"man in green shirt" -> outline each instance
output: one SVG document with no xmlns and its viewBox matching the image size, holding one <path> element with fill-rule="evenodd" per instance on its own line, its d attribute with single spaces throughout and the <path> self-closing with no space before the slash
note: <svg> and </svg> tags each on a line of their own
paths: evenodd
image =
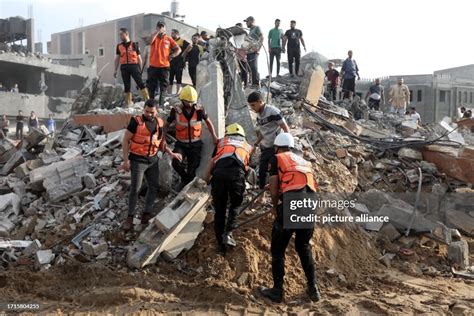
<svg viewBox="0 0 474 316">
<path fill-rule="evenodd" d="M 280 67 L 281 47 L 281 43 L 283 36 L 283 31 L 279 28 L 280 24 L 280 20 L 276 18 L 275 23 L 275 27 L 269 31 L 268 40 L 268 46 L 270 50 L 270 78 L 273 71 L 273 63 L 275 57 L 276 59 L 277 77 L 279 77 Z"/>
</svg>

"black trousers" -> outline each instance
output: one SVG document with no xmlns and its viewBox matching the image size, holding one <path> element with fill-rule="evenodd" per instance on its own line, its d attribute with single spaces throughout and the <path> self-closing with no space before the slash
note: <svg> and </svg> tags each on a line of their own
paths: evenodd
<svg viewBox="0 0 474 316">
<path fill-rule="evenodd" d="M 316 279 L 313 255 L 312 254 L 312 248 L 310 244 L 314 229 L 283 229 L 283 218 L 282 213 L 284 205 L 280 204 L 277 210 L 277 217 L 273 223 L 272 232 L 271 248 L 272 260 L 272 274 L 275 288 L 283 289 L 285 270 L 285 255 L 286 249 L 293 234 L 295 234 L 295 248 L 298 255 L 307 280 L 308 287 L 313 287 L 316 283 Z"/>
<path fill-rule="evenodd" d="M 131 78 L 132 76 L 134 80 L 139 88 L 140 89 L 146 88 L 145 87 L 145 85 L 142 80 L 140 68 L 138 64 L 123 64 L 120 68 L 123 82 L 124 84 L 124 92 L 126 93 L 130 92 L 131 88 Z"/>
<path fill-rule="evenodd" d="M 248 72 L 250 68 L 249 63 L 246 61 L 241 61 L 240 70 L 241 75 L 241 79 L 244 85 L 244 87 L 247 87 L 248 83 Z"/>
<path fill-rule="evenodd" d="M 163 68 L 159 68 L 151 66 L 148 69 L 148 77 L 147 84 L 151 100 L 154 99 L 156 89 L 159 84 L 160 90 L 159 104 L 162 105 L 163 99 L 163 94 L 166 90 L 169 84 L 168 79 L 169 81 L 169 67 Z"/>
<path fill-rule="evenodd" d="M 271 48 L 270 51 L 270 72 L 272 75 L 273 71 L 273 61 L 275 57 L 276 59 L 276 72 L 278 76 L 280 72 L 280 66 L 281 52 L 281 48 Z"/>
<path fill-rule="evenodd" d="M 251 72 L 251 81 L 253 85 L 258 85 L 260 81 L 258 69 L 258 53 L 250 53 L 248 54 L 247 55 L 247 61 L 249 65 Z"/>
<path fill-rule="evenodd" d="M 213 205 L 215 210 L 214 223 L 214 227 L 217 243 L 222 246 L 222 239 L 224 232 L 228 231 L 235 227 L 237 218 L 238 217 L 237 208 L 242 204 L 245 187 L 245 177 L 243 174 L 239 176 L 235 175 L 223 174 L 221 171 L 218 175 L 214 176 L 211 181 L 212 188 L 211 192 L 213 199 Z M 227 210 L 228 202 L 230 202 L 229 210 L 227 215 Z"/>
<path fill-rule="evenodd" d="M 23 139 L 23 133 L 24 123 L 22 122 L 17 122 L 16 127 L 16 139 Z"/>
<path fill-rule="evenodd" d="M 178 153 L 182 155 L 184 160 L 180 161 L 176 159 L 173 159 L 172 164 L 174 170 L 178 173 L 181 178 L 181 181 L 186 184 L 192 181 L 196 175 L 196 171 L 199 166 L 201 160 L 202 142 L 200 141 L 190 144 L 177 141 L 175 144 L 174 153 Z M 187 169 L 185 166 L 185 159 L 187 163 Z"/>
<path fill-rule="evenodd" d="M 373 109 L 378 111 L 380 106 L 380 100 L 375 100 L 371 98 L 369 98 L 368 103 L 369 108 L 372 109 Z"/>
<path fill-rule="evenodd" d="M 172 86 L 174 82 L 174 79 L 176 79 L 176 83 L 178 84 L 182 84 L 183 68 L 181 65 L 173 65 L 170 67 L 169 78 L 169 82 Z"/>
<path fill-rule="evenodd" d="M 188 64 L 188 71 L 192 81 L 193 86 L 196 87 L 197 73 L 197 65 L 195 66 L 189 66 Z"/>
<path fill-rule="evenodd" d="M 158 192 L 159 186 L 159 163 L 158 158 L 154 163 L 150 164 L 139 162 L 134 160 L 130 160 L 131 181 L 129 198 L 128 215 L 130 216 L 134 216 L 136 212 L 136 206 L 138 199 L 138 197 L 143 180 L 145 177 L 148 188 L 145 199 L 145 204 L 144 213 L 151 213 L 153 209 L 156 196 Z"/>
<path fill-rule="evenodd" d="M 259 164 L 259 186 L 262 190 L 265 186 L 267 181 L 268 166 L 270 159 L 274 156 L 275 152 L 274 153 L 274 148 L 265 148 L 261 147 L 261 152 Z"/>
<path fill-rule="evenodd" d="M 288 56 L 288 60 L 289 70 L 290 74 L 293 74 L 293 62 L 295 63 L 295 67 L 294 70 L 295 70 L 294 74 L 298 75 L 299 71 L 300 61 L 300 49 L 298 48 L 288 48 L 288 52 L 287 50 Z"/>
</svg>

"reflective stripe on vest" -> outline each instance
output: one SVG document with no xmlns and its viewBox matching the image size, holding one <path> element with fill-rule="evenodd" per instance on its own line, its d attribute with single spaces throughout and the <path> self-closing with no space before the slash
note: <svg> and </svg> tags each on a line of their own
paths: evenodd
<svg viewBox="0 0 474 316">
<path fill-rule="evenodd" d="M 134 118 L 138 124 L 136 132 L 131 139 L 130 152 L 137 155 L 145 157 L 151 157 L 156 155 L 159 149 L 163 136 L 163 134 L 160 138 L 160 130 L 163 126 L 163 122 L 161 118 L 156 117 L 157 123 L 156 132 L 152 135 L 150 131 L 147 129 L 146 125 L 141 116 L 137 116 Z"/>
<path fill-rule="evenodd" d="M 130 44 L 127 49 L 123 43 L 119 43 L 120 60 L 120 64 L 138 64 L 138 55 L 135 49 L 135 45 L 137 45 L 133 42 L 130 42 Z"/>
<path fill-rule="evenodd" d="M 280 192 L 284 193 L 290 191 L 299 191 L 307 186 L 314 192 L 316 191 L 317 185 L 316 181 L 314 177 L 312 168 L 310 163 L 301 157 L 291 152 L 282 152 L 284 153 L 275 154 L 278 162 L 278 174 L 279 178 Z"/>
<path fill-rule="evenodd" d="M 182 112 L 180 113 L 176 112 L 176 139 L 182 142 L 195 142 L 201 140 L 202 128 L 202 122 L 198 120 L 197 110 L 194 108 L 194 112 L 189 121 Z"/>
<path fill-rule="evenodd" d="M 252 146 L 247 143 L 245 139 L 229 136 L 219 139 L 217 146 L 216 154 L 213 159 L 214 163 L 222 159 L 226 158 L 231 157 L 237 160 L 246 171 L 248 170 L 249 159 Z"/>
</svg>

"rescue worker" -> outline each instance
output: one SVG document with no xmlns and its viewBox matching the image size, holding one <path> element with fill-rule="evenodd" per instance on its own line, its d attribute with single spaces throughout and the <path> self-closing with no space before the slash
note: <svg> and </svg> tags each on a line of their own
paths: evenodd
<svg viewBox="0 0 474 316">
<path fill-rule="evenodd" d="M 132 76 L 140 91 L 142 96 L 145 101 L 149 99 L 149 95 L 144 83 L 143 82 L 141 77 L 142 59 L 140 53 L 138 42 L 131 42 L 129 35 L 129 31 L 125 28 L 121 28 L 119 34 L 122 42 L 117 45 L 116 50 L 115 66 L 114 77 L 117 78 L 117 71 L 119 64 L 124 86 L 126 105 L 130 106 L 134 103 L 132 102 L 131 83 L 131 78 Z"/>
<path fill-rule="evenodd" d="M 249 94 L 249 95 L 247 100 L 251 109 L 257 113 L 257 125 L 259 128 L 259 133 L 256 142 L 254 143 L 253 150 L 260 145 L 261 152 L 259 166 L 259 186 L 262 190 L 265 187 L 267 179 L 268 163 L 270 159 L 274 154 L 273 143 L 276 137 L 281 130 L 288 133 L 289 132 L 289 128 L 279 109 L 264 102 L 264 98 L 260 92 L 256 91 Z"/>
<path fill-rule="evenodd" d="M 190 43 L 184 39 L 180 37 L 180 32 L 176 29 L 172 29 L 171 36 L 180 48 L 182 52 L 178 56 L 174 58 L 170 61 L 170 74 L 168 90 L 168 94 L 172 94 L 172 90 L 175 77 L 176 79 L 176 94 L 179 94 L 182 86 L 182 81 L 183 71 L 185 67 L 186 63 L 186 57 L 189 52 L 192 48 Z"/>
<path fill-rule="evenodd" d="M 130 230 L 132 227 L 138 196 L 144 176 L 148 186 L 145 202 L 145 207 L 141 219 L 141 224 L 146 224 L 152 216 L 152 212 L 159 185 L 159 164 L 158 151 L 166 152 L 174 159 L 181 160 L 181 155 L 173 153 L 167 146 L 164 136 L 164 122 L 157 114 L 157 103 L 154 99 L 150 99 L 145 102 L 142 116 L 141 114 L 131 118 L 123 139 L 122 147 L 123 153 L 123 162 L 120 168 L 126 172 L 131 171 L 131 180 L 128 210 L 128 216 L 123 226 L 124 230 Z"/>
<path fill-rule="evenodd" d="M 156 89 L 159 83 L 160 90 L 159 101 L 159 105 L 162 106 L 164 99 L 164 94 L 169 83 L 170 59 L 174 58 L 181 53 L 181 49 L 171 37 L 166 34 L 166 30 L 165 23 L 161 21 L 157 22 L 156 31 L 149 37 L 150 49 L 150 66 L 148 69 L 148 77 L 147 84 L 151 99 L 154 98 Z"/>
<path fill-rule="evenodd" d="M 271 245 L 272 263 L 273 288 L 260 287 L 259 290 L 261 294 L 275 302 L 282 302 L 284 295 L 283 283 L 284 285 L 285 251 L 294 232 L 295 234 L 295 248 L 300 258 L 301 263 L 307 279 L 307 293 L 312 301 L 317 301 L 321 298 L 316 281 L 314 263 L 310 241 L 312 237 L 314 228 L 308 229 L 288 229 L 283 226 L 283 205 L 281 202 L 287 193 L 302 192 L 312 193 L 316 191 L 317 185 L 312 169 L 311 164 L 291 151 L 294 146 L 294 140 L 290 133 L 281 133 L 276 138 L 274 143 L 275 155 L 270 162 L 270 189 L 273 207 L 272 211 L 276 217 L 273 224 Z"/>
<path fill-rule="evenodd" d="M 235 246 L 236 244 L 232 236 L 231 230 L 235 228 L 236 220 L 238 216 L 237 209 L 242 204 L 245 188 L 246 174 L 249 167 L 250 152 L 252 147 L 247 142 L 245 138 L 245 131 L 241 125 L 235 123 L 226 127 L 225 137 L 218 141 L 213 153 L 212 158 L 208 165 L 205 175 L 206 183 L 212 178 L 211 182 L 212 188 L 211 192 L 213 199 L 213 204 L 215 212 L 214 221 L 214 227 L 216 238 L 220 252 L 225 252 L 227 246 Z M 230 202 L 228 216 L 227 211 L 228 201 Z"/>
<path fill-rule="evenodd" d="M 181 103 L 171 109 L 170 114 L 165 125 L 165 132 L 174 121 L 176 129 L 175 139 L 177 140 L 173 151 L 182 155 L 187 161 L 187 169 L 183 162 L 177 159 L 173 159 L 172 165 L 181 178 L 181 188 L 193 180 L 196 174 L 196 169 L 200 166 L 201 152 L 203 144 L 201 139 L 202 131 L 202 121 L 204 120 L 215 144 L 219 138 L 217 138 L 214 127 L 203 107 L 197 103 L 198 95 L 195 89 L 190 86 L 186 86 L 181 91 L 179 95 Z"/>
</svg>

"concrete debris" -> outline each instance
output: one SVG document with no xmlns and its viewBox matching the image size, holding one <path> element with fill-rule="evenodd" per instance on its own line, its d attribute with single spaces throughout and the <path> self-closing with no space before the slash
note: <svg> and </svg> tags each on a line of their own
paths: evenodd
<svg viewBox="0 0 474 316">
<path fill-rule="evenodd" d="M 9 174 L 13 169 L 21 164 L 27 160 L 24 157 L 24 151 L 20 150 L 14 153 L 3 166 L 1 170 L 1 175 L 5 176 Z"/>
<path fill-rule="evenodd" d="M 14 143 L 10 139 L 6 138 L 4 138 L 0 140 L 0 164 L 5 164 L 10 158 L 17 150 Z"/>
<path fill-rule="evenodd" d="M 20 206 L 20 199 L 18 195 L 14 193 L 10 193 L 8 194 L 0 196 L 0 237 L 9 237 L 11 230 L 15 227 L 19 220 Z"/>
<path fill-rule="evenodd" d="M 450 210 L 446 212 L 446 220 L 449 227 L 455 228 L 467 236 L 474 237 L 474 217 L 470 216 L 464 212 L 455 210 Z"/>
<path fill-rule="evenodd" d="M 42 246 L 40 241 L 36 239 L 34 241 L 30 242 L 30 244 L 22 251 L 23 255 L 28 256 L 36 253 L 40 250 Z"/>
<path fill-rule="evenodd" d="M 81 243 L 84 253 L 91 256 L 98 256 L 108 250 L 108 244 L 104 241 L 93 242 L 87 240 L 83 240 Z"/>
<path fill-rule="evenodd" d="M 40 250 L 36 252 L 36 262 L 38 266 L 42 266 L 50 263 L 53 261 L 55 256 L 51 249 L 47 249 L 49 250 Z"/>
<path fill-rule="evenodd" d="M 463 240 L 459 241 L 453 242 L 449 245 L 448 250 L 448 259 L 453 267 L 457 269 L 464 269 L 468 267 L 469 267 L 469 250 L 467 241 Z"/>
<path fill-rule="evenodd" d="M 422 160 L 423 158 L 421 151 L 415 149 L 409 148 L 404 147 L 399 149 L 398 154 L 399 158 L 406 158 L 416 160 Z"/>
</svg>

